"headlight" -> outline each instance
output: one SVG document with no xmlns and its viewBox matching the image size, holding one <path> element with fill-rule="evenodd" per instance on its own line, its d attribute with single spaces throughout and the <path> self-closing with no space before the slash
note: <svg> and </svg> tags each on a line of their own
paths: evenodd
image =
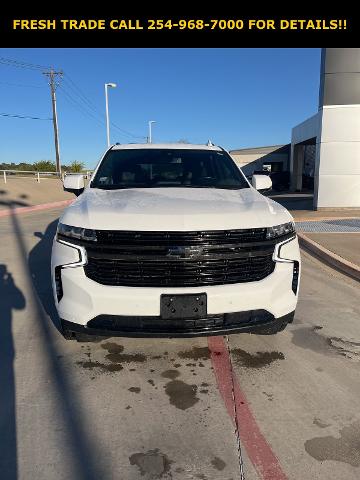
<svg viewBox="0 0 360 480">
<path fill-rule="evenodd" d="M 72 226 L 60 223 L 59 222 L 57 230 L 57 235 L 63 237 L 74 238 L 79 240 L 90 241 L 94 242 L 97 241 L 96 232 L 95 230 Z"/>
<path fill-rule="evenodd" d="M 289 222 L 287 223 L 267 228 L 266 237 L 268 239 L 274 239 L 295 232 L 295 226 L 294 222 Z"/>
</svg>

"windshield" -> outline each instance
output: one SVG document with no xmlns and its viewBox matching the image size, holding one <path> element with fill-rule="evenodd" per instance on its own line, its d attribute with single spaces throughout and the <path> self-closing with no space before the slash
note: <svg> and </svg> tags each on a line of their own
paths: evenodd
<svg viewBox="0 0 360 480">
<path fill-rule="evenodd" d="M 211 188 L 228 189 L 240 189 L 250 187 L 229 155 L 223 151 L 180 149 L 137 149 L 112 150 L 107 153 L 91 183 L 91 188 L 112 189 L 130 188 L 175 187 Z"/>
</svg>

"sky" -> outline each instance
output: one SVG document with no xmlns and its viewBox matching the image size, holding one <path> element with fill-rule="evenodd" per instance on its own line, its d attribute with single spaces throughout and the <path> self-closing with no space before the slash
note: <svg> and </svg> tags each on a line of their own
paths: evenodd
<svg viewBox="0 0 360 480">
<path fill-rule="evenodd" d="M 109 103 L 110 119 L 117 127 L 111 126 L 111 143 L 143 142 L 148 133 L 148 120 L 155 120 L 153 127 L 153 142 L 171 142 L 183 140 L 193 143 L 206 143 L 208 139 L 229 150 L 241 148 L 290 143 L 291 127 L 317 112 L 320 68 L 320 49 L 123 49 L 45 49 L 0 49 L 0 57 L 62 70 L 64 75 L 56 91 L 59 129 L 61 163 L 65 165 L 74 160 L 83 161 L 88 168 L 94 167 L 106 148 L 104 83 L 115 82 L 118 88 L 109 90 Z M 45 120 L 22 119 L 0 116 L 0 163 L 16 163 L 55 159 L 50 90 L 42 68 L 22 68 L 10 66 L 0 63 L 0 113 L 37 117 Z"/>
</svg>

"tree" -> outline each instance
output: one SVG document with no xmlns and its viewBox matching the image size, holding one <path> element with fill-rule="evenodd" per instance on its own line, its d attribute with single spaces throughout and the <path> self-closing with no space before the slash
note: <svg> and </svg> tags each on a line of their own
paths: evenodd
<svg viewBox="0 0 360 480">
<path fill-rule="evenodd" d="M 85 164 L 84 162 L 76 161 L 78 160 L 74 160 L 70 163 L 69 167 L 71 172 L 75 173 L 79 173 L 82 172 L 85 166 Z"/>
<path fill-rule="evenodd" d="M 51 172 L 56 171 L 56 167 L 55 163 L 49 160 L 40 160 L 42 161 L 35 162 L 33 165 L 35 171 Z"/>
</svg>

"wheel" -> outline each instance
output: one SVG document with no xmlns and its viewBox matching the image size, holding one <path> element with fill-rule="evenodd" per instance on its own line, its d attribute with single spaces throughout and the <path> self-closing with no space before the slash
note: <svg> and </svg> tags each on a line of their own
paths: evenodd
<svg viewBox="0 0 360 480">
<path fill-rule="evenodd" d="M 63 336 L 66 340 L 75 340 L 76 338 L 75 336 L 75 332 L 74 332 L 67 328 L 63 321 L 61 321 L 61 332 Z"/>
</svg>

